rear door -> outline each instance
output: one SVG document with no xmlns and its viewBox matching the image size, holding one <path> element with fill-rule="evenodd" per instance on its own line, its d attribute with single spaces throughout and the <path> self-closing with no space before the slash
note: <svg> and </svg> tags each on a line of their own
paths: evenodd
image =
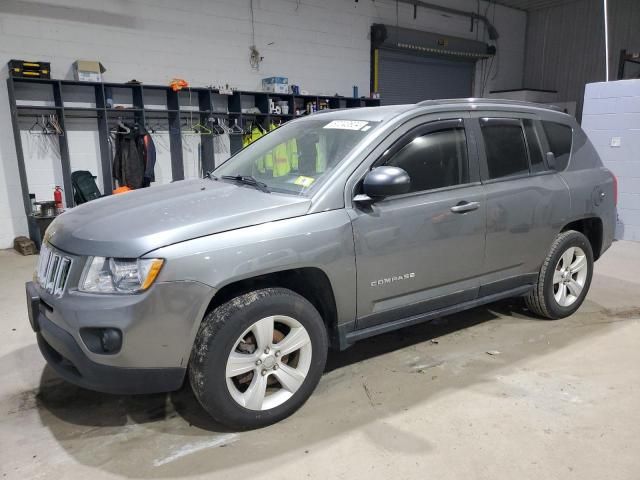
<svg viewBox="0 0 640 480">
<path fill-rule="evenodd" d="M 479 295 L 483 296 L 523 286 L 534 282 L 553 239 L 566 220 L 570 201 L 567 187 L 558 174 L 547 166 L 541 144 L 541 124 L 535 116 L 526 114 L 510 115 L 503 112 L 475 112 L 473 124 L 479 138 L 481 178 L 485 188 L 487 209 L 486 242 L 484 272 Z"/>
<path fill-rule="evenodd" d="M 410 193 L 380 200 L 369 206 L 354 205 L 348 211 L 352 219 L 356 251 L 357 275 L 357 328 L 363 328 L 408 317 L 476 298 L 479 286 L 479 276 L 482 272 L 485 240 L 485 211 L 484 190 L 479 181 L 476 150 L 467 134 L 463 118 L 452 118 L 416 126 L 387 148 L 381 156 L 371 160 L 369 166 L 392 165 L 405 169 L 411 178 L 412 189 Z"/>
</svg>

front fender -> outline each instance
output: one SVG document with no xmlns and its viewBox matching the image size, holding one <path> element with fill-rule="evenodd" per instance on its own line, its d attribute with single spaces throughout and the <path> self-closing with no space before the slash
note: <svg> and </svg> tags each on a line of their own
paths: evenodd
<svg viewBox="0 0 640 480">
<path fill-rule="evenodd" d="M 343 208 L 228 231 L 183 242 L 161 248 L 148 254 L 155 257 L 164 258 L 166 262 L 159 276 L 159 281 L 196 281 L 209 285 L 216 291 L 232 283 L 261 275 L 297 268 L 314 267 L 324 271 L 333 289 L 339 324 L 351 322 L 355 319 L 356 271 L 353 235 L 350 219 Z M 201 318 L 192 327 L 192 339 L 196 334 Z"/>
</svg>

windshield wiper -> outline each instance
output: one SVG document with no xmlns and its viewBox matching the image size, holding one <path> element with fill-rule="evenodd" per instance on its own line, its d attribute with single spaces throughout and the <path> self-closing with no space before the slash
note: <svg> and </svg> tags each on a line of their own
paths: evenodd
<svg viewBox="0 0 640 480">
<path fill-rule="evenodd" d="M 236 181 L 248 185 L 253 186 L 262 191 L 266 193 L 270 193 L 270 190 L 266 184 L 257 180 L 253 176 L 245 175 L 223 175 L 221 178 L 223 179 Z"/>
</svg>

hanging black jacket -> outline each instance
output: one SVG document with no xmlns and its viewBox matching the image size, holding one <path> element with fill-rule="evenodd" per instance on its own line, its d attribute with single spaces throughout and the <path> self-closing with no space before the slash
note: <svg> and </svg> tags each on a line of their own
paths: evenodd
<svg viewBox="0 0 640 480">
<path fill-rule="evenodd" d="M 155 181 L 155 175 L 154 171 L 156 160 L 156 151 L 154 142 L 150 134 L 145 130 L 141 138 L 142 138 L 143 155 L 145 166 L 143 186 L 148 187 L 150 183 Z"/>
<path fill-rule="evenodd" d="M 132 189 L 140 188 L 149 186 L 152 181 L 155 181 L 154 169 L 155 163 L 155 147 L 148 132 L 143 128 L 136 126 L 126 126 L 131 130 L 128 132 L 123 128 L 119 126 L 115 140 L 115 152 L 113 164 L 113 176 L 118 182 L 119 187 L 126 186 Z"/>
<path fill-rule="evenodd" d="M 132 189 L 136 189 L 142 187 L 143 183 L 145 167 L 142 149 L 140 147 L 140 142 L 136 141 L 139 135 L 135 128 L 130 128 L 128 134 L 124 128 L 119 127 L 116 134 L 115 143 L 115 154 L 113 164 L 113 177 L 117 180 L 120 187 L 126 186 Z"/>
</svg>

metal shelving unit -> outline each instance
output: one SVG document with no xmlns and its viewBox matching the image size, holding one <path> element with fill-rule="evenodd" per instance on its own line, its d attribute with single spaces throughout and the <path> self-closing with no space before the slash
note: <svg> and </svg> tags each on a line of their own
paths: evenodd
<svg viewBox="0 0 640 480">
<path fill-rule="evenodd" d="M 204 125 L 211 116 L 237 121 L 240 126 L 250 121 L 259 121 L 269 125 L 272 121 L 284 122 L 294 118 L 296 109 L 303 109 L 308 102 L 318 104 L 325 103 L 330 109 L 380 106 L 380 99 L 316 96 L 244 91 L 235 91 L 230 95 L 222 94 L 219 90 L 208 88 L 191 88 L 175 92 L 167 86 L 120 83 L 84 82 L 68 80 L 21 78 L 8 78 L 7 83 L 19 174 L 25 211 L 30 221 L 30 232 L 33 239 L 36 227 L 30 216 L 31 209 L 28 181 L 21 138 L 20 118 L 37 116 L 54 112 L 62 129 L 66 132 L 65 119 L 97 119 L 102 183 L 101 189 L 108 196 L 113 189 L 111 149 L 109 143 L 110 128 L 119 118 L 133 120 L 143 127 L 149 125 L 148 120 L 165 118 L 168 124 L 172 177 L 173 181 L 184 179 L 184 168 L 182 139 L 183 129 L 182 122 L 188 116 Z M 59 135 L 58 139 L 64 192 L 66 205 L 74 205 L 71 177 L 70 156 L 67 135 Z M 214 135 L 202 135 L 200 140 L 202 171 L 214 170 Z M 270 114 L 268 108 L 270 99 L 288 102 L 290 114 Z M 233 155 L 242 148 L 242 136 L 230 134 L 230 150 Z M 78 106 L 68 103 L 78 96 L 95 106 Z M 108 108 L 107 99 L 111 94 L 116 104 L 125 104 L 125 108 Z M 242 113 L 249 106 L 258 108 L 261 113 Z M 145 102 L 145 96 L 155 97 L 157 103 Z M 150 104 L 159 107 L 150 109 Z"/>
</svg>

